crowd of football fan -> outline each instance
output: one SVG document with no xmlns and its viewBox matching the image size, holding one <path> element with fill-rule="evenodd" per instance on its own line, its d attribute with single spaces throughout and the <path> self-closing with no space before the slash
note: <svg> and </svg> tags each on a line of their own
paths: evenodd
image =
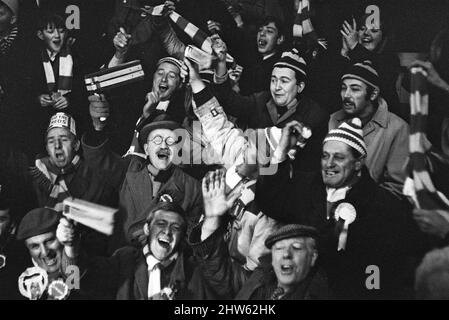
<svg viewBox="0 0 449 320">
<path fill-rule="evenodd" d="M 389 40 L 393 31 L 381 11 L 378 20 L 367 14 L 341 21 L 338 40 L 325 39 L 316 26 L 327 19 L 322 1 L 178 0 L 166 1 L 116 0 L 104 37 L 99 40 L 98 63 L 77 51 L 77 44 L 60 13 L 33 0 L 35 23 L 23 19 L 21 0 L 0 0 L 0 299 L 135 299 L 139 300 L 218 299 L 260 300 L 345 299 L 449 299 L 449 160 L 449 29 L 440 30 L 433 41 L 426 61 L 414 60 L 405 71 Z M 141 66 L 145 76 L 100 90 L 107 77 L 129 72 L 129 66 Z M 115 209 L 112 233 L 96 228 L 108 208 Z M 398 97 L 398 88 L 412 92 L 412 109 Z M 70 214 L 70 203 L 84 203 L 86 210 Z M 98 90 L 87 90 L 84 78 L 90 74 Z M 413 111 L 415 104 L 425 111 Z"/>
</svg>

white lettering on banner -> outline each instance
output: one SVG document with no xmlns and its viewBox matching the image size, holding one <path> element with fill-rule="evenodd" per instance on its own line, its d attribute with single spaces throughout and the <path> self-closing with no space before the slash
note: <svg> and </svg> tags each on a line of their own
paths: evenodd
<svg viewBox="0 0 449 320">
<path fill-rule="evenodd" d="M 366 20 L 366 28 L 369 29 L 380 29 L 380 10 L 378 6 L 376 5 L 370 5 L 366 7 L 365 13 L 369 15 Z"/>
<path fill-rule="evenodd" d="M 65 13 L 69 15 L 66 19 L 66 27 L 69 31 L 74 29 L 79 30 L 80 28 L 80 10 L 78 6 L 74 5 L 68 5 L 66 9 Z"/>
</svg>

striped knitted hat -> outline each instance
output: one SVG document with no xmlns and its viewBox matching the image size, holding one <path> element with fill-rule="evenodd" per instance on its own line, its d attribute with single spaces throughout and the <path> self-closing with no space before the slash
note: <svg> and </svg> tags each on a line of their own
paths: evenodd
<svg viewBox="0 0 449 320">
<path fill-rule="evenodd" d="M 371 61 L 367 60 L 353 65 L 349 68 L 347 72 L 342 76 L 342 80 L 349 79 L 356 79 L 361 81 L 373 87 L 379 91 L 379 82 L 380 82 L 378 73 L 373 66 Z"/>
<path fill-rule="evenodd" d="M 305 61 L 299 54 L 298 50 L 297 49 L 293 49 L 290 51 L 284 52 L 282 55 L 280 60 L 274 64 L 273 69 L 277 67 L 282 68 L 289 68 L 296 72 L 297 73 L 302 74 L 305 78 L 307 75 L 307 71 L 306 73 L 307 65 Z"/>
<path fill-rule="evenodd" d="M 349 122 L 345 122 L 341 124 L 338 128 L 330 131 L 324 140 L 323 144 L 329 141 L 339 141 L 344 143 L 348 145 L 356 150 L 365 157 L 367 154 L 367 150 L 366 145 L 363 138 L 363 132 L 360 118 L 354 118 Z"/>
<path fill-rule="evenodd" d="M 182 62 L 179 60 L 175 58 L 171 57 L 165 57 L 161 59 L 160 59 L 157 64 L 157 67 L 161 65 L 161 64 L 166 62 L 174 65 L 179 68 L 180 72 L 182 68 Z"/>
</svg>

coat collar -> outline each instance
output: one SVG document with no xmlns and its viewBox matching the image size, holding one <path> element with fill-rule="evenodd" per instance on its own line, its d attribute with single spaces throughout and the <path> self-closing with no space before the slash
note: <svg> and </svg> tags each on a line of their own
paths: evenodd
<svg viewBox="0 0 449 320">
<path fill-rule="evenodd" d="M 144 257 L 142 253 L 141 256 L 138 261 L 136 269 L 134 276 L 135 283 L 141 297 L 144 297 L 145 300 L 148 300 L 148 283 L 149 281 L 148 268 Z"/>
<path fill-rule="evenodd" d="M 275 103 L 272 98 L 265 104 L 271 119 L 274 125 L 276 125 L 284 121 L 296 112 L 297 109 L 300 104 L 300 100 L 301 99 L 297 98 L 297 103 L 294 105 L 288 108 L 288 109 L 279 119 L 278 114 L 278 112 L 277 107 Z"/>
<path fill-rule="evenodd" d="M 375 193 L 376 185 L 374 181 L 371 177 L 367 168 L 363 167 L 362 171 L 362 175 L 360 179 L 349 191 L 346 197 L 342 202 L 348 202 L 354 205 L 357 211 L 362 208 L 370 205 L 370 200 L 374 197 Z"/>
<path fill-rule="evenodd" d="M 388 106 L 386 102 L 383 98 L 379 98 L 379 105 L 377 110 L 372 118 L 363 128 L 364 136 L 366 136 L 370 133 L 375 129 L 374 122 L 378 125 L 383 128 L 388 128 L 388 123 L 389 113 Z M 337 127 L 348 118 L 343 110 L 339 110 L 333 114 L 332 118 L 337 122 L 335 127 Z"/>
</svg>

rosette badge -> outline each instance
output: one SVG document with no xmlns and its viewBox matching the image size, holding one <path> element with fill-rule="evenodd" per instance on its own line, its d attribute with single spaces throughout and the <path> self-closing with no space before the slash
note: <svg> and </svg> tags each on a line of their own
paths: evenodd
<svg viewBox="0 0 449 320">
<path fill-rule="evenodd" d="M 346 203 L 342 203 L 336 208 L 335 215 L 336 219 L 342 219 L 344 222 L 343 228 L 339 236 L 338 247 L 337 251 L 341 251 L 346 249 L 347 237 L 348 235 L 349 225 L 353 223 L 356 219 L 357 215 L 356 210 L 352 204 Z"/>
</svg>

